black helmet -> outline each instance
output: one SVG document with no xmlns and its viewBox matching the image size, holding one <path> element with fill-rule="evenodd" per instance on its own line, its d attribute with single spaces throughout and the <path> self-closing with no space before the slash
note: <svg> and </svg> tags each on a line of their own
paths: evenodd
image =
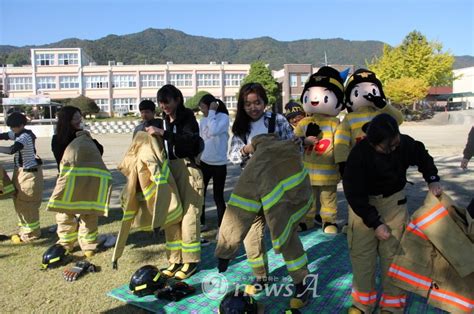
<svg viewBox="0 0 474 314">
<path fill-rule="evenodd" d="M 43 255 L 42 260 L 42 269 L 53 268 L 66 264 L 69 259 L 69 253 L 62 245 L 58 244 L 54 244 L 54 245 L 48 248 Z"/>
<path fill-rule="evenodd" d="M 154 266 L 150 265 L 147 265 L 140 268 L 133 274 L 129 285 L 129 289 L 133 292 L 134 295 L 141 297 L 152 294 L 159 289 L 163 288 L 166 284 L 166 279 L 158 269 Z"/>
<path fill-rule="evenodd" d="M 226 294 L 220 303 L 219 308 L 219 314 L 254 314 L 258 313 L 258 306 L 256 302 L 253 298 L 248 295 L 246 295 L 243 291 L 239 290 L 240 291 L 232 291 Z"/>
</svg>

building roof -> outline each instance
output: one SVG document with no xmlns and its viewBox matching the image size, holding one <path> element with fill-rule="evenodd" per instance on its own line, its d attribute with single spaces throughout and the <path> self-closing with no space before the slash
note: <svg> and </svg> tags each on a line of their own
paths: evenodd
<svg viewBox="0 0 474 314">
<path fill-rule="evenodd" d="M 429 92 L 428 90 L 428 95 L 437 95 L 450 94 L 453 92 L 453 88 L 450 86 L 440 86 L 436 87 L 430 87 Z"/>
</svg>

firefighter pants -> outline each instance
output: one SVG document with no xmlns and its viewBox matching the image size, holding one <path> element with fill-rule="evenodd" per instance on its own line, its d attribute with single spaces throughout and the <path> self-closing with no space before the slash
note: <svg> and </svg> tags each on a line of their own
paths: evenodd
<svg viewBox="0 0 474 314">
<path fill-rule="evenodd" d="M 217 257 L 225 259 L 233 259 L 237 253 L 240 245 L 243 240 L 248 260 L 256 278 L 265 278 L 269 272 L 266 251 L 264 244 L 264 236 L 265 222 L 267 222 L 273 239 L 277 238 L 287 227 L 288 222 L 275 212 L 264 216 L 262 210 L 256 215 L 229 206 L 224 215 L 223 222 L 219 230 L 219 239 L 215 254 Z M 297 233 L 297 222 L 294 227 L 288 229 L 289 233 L 288 239 L 280 246 L 273 240 L 274 248 L 277 253 L 282 253 L 284 259 L 289 273 L 295 284 L 301 283 L 308 274 L 306 254 Z"/>
<path fill-rule="evenodd" d="M 91 214 L 82 214 L 78 215 L 65 213 L 56 213 L 56 221 L 58 225 L 57 232 L 59 239 L 57 243 L 65 247 L 68 251 L 72 251 L 77 240 L 82 250 L 83 251 L 95 251 L 97 247 L 98 225 L 98 216 Z"/>
<path fill-rule="evenodd" d="M 303 221 L 306 225 L 308 229 L 313 228 L 315 223 L 314 220 L 316 215 L 319 211 L 323 223 L 327 222 L 336 224 L 337 212 L 337 185 L 326 185 L 324 186 L 312 186 L 312 188 L 314 199 L 314 203 L 310 210 L 305 217 Z"/>
<path fill-rule="evenodd" d="M 171 264 L 176 263 L 196 263 L 200 262 L 201 249 L 200 236 L 200 217 L 203 204 L 203 180 L 201 171 L 196 166 L 185 159 L 177 159 L 175 160 L 170 160 L 170 170 L 176 182 L 178 192 L 183 208 L 183 220 L 166 228 L 165 227 L 166 248 L 168 260 Z"/>
<path fill-rule="evenodd" d="M 380 302 L 379 307 L 394 313 L 402 313 L 406 302 L 406 296 L 403 290 L 393 285 L 387 275 L 388 269 L 397 251 L 403 231 L 405 230 L 408 218 L 408 213 L 406 207 L 406 198 L 403 190 L 388 197 L 376 196 L 369 196 L 369 203 L 376 208 L 381 217 L 381 221 L 388 226 L 391 233 L 390 239 L 384 240 L 378 240 L 375 236 L 375 230 L 366 226 L 360 217 L 355 214 L 351 208 L 349 208 L 349 219 L 348 232 L 347 236 L 353 272 L 352 295 L 353 301 L 353 305 L 367 313 L 371 313 L 376 304 L 377 294 L 375 283 L 376 266 L 378 256 L 380 261 L 383 291 Z"/>
<path fill-rule="evenodd" d="M 35 171 L 26 171 L 22 168 L 15 168 L 13 174 L 13 182 L 16 192 L 13 198 L 14 207 L 19 219 L 19 226 L 20 228 L 19 235 L 22 241 L 27 242 L 39 238 L 41 234 L 39 216 L 39 209 L 41 205 L 44 181 L 43 183 L 43 174 L 42 167 L 38 165 L 35 169 Z"/>
</svg>

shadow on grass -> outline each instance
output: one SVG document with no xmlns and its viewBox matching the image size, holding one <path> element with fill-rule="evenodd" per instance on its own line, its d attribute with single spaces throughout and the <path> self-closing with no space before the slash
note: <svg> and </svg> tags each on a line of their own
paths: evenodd
<svg viewBox="0 0 474 314">
<path fill-rule="evenodd" d="M 107 314 L 122 314 L 135 313 L 139 314 L 150 313 L 155 313 L 157 312 L 148 311 L 140 308 L 136 306 L 130 305 L 125 304 L 112 309 L 107 310 L 100 313 Z M 163 310 L 161 313 L 165 313 Z"/>
</svg>

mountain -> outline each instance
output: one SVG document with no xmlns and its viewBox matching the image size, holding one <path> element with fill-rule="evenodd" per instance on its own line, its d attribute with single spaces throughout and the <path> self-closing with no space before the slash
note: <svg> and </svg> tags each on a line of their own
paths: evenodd
<svg viewBox="0 0 474 314">
<path fill-rule="evenodd" d="M 112 35 L 96 40 L 84 40 L 72 38 L 45 45 L 17 47 L 11 46 L 0 46 L 0 64 L 9 64 L 22 65 L 30 63 L 30 48 L 51 48 L 55 47 L 66 48 L 77 47 L 81 48 L 99 64 L 106 64 L 110 59 L 127 64 L 162 64 L 172 60 L 175 64 L 189 63 L 191 64 L 227 61 L 231 63 L 250 63 L 256 60 L 262 60 L 269 64 L 271 69 L 280 69 L 286 63 L 308 63 L 318 66 L 324 64 L 326 52 L 328 64 L 353 64 L 357 67 L 365 67 L 366 61 L 370 61 L 373 57 L 381 55 L 384 43 L 379 41 L 351 41 L 338 38 L 334 39 L 314 39 L 290 41 L 278 41 L 269 37 L 263 37 L 252 39 L 217 39 L 199 36 L 188 35 L 183 32 L 171 29 L 154 29 L 150 28 L 141 32 L 122 36 Z M 455 59 L 458 67 L 474 66 L 474 56 L 463 56 Z"/>
</svg>

